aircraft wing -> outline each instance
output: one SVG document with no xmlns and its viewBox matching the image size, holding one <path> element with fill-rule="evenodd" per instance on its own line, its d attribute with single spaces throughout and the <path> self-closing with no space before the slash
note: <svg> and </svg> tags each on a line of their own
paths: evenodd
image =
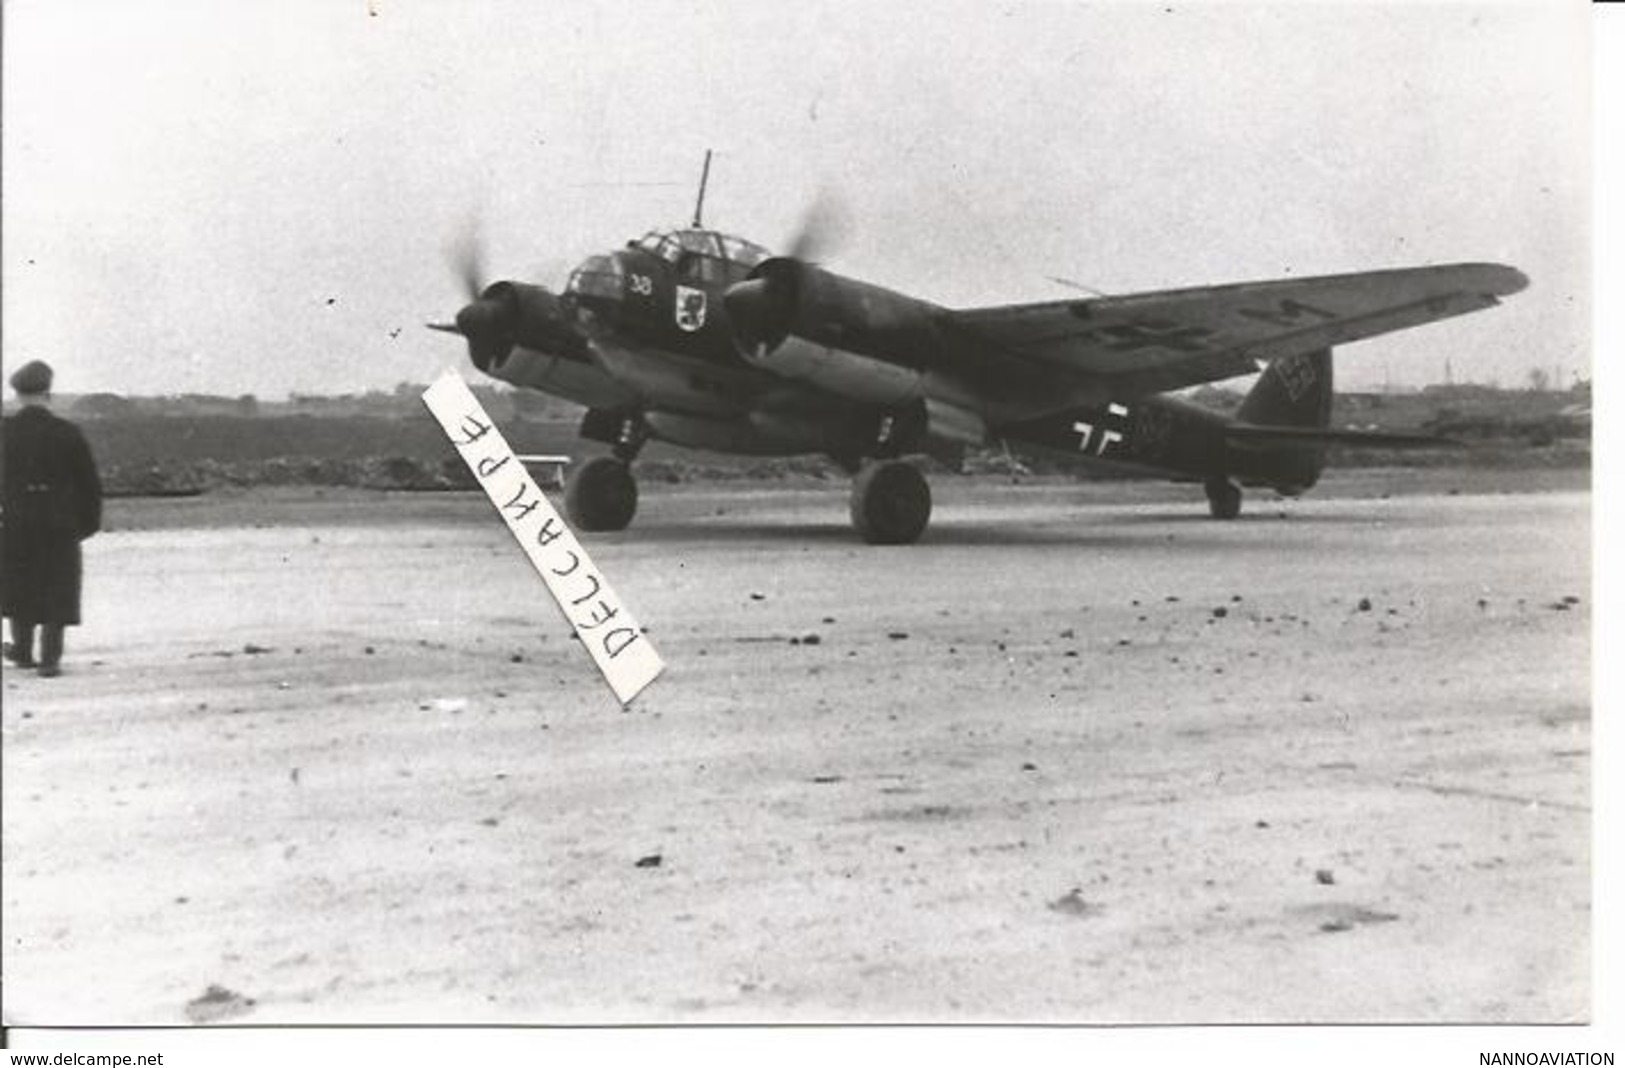
<svg viewBox="0 0 1625 1068">
<path fill-rule="evenodd" d="M 947 312 L 945 327 L 979 349 L 1003 354 L 1032 370 L 1051 368 L 1104 379 L 1111 395 L 1126 397 L 1171 390 L 1255 372 L 1259 362 L 1350 342 L 1494 306 L 1498 298 L 1525 288 L 1527 277 L 1504 265 L 1472 263 L 1182 289 Z"/>
</svg>

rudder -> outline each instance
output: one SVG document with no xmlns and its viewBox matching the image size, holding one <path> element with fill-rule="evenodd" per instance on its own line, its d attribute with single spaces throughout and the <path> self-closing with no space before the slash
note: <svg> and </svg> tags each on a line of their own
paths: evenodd
<svg viewBox="0 0 1625 1068">
<path fill-rule="evenodd" d="M 1325 428 L 1329 425 L 1333 396 L 1333 378 L 1330 348 L 1278 359 L 1270 363 L 1243 401 L 1235 416 L 1242 422 L 1262 426 L 1307 427 Z"/>
<path fill-rule="evenodd" d="M 1333 395 L 1331 352 L 1329 348 L 1277 359 L 1265 369 L 1235 414 L 1242 426 L 1325 430 L 1330 424 Z M 1233 439 L 1230 444 L 1231 463 L 1238 461 L 1237 450 L 1252 453 L 1252 466 L 1262 480 L 1284 495 L 1296 495 L 1315 485 L 1326 463 L 1326 447 L 1322 444 L 1286 443 L 1245 445 Z"/>
</svg>

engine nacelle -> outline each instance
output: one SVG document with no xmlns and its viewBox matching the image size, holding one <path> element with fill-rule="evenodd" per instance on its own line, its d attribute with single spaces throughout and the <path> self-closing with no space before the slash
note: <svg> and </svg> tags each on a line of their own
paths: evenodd
<svg viewBox="0 0 1625 1068">
<path fill-rule="evenodd" d="M 622 409 L 635 405 L 639 399 L 636 394 L 593 362 L 549 355 L 524 347 L 515 347 L 488 373 L 493 377 L 519 387 L 544 391 L 593 409 Z"/>
<path fill-rule="evenodd" d="M 657 439 L 692 448 L 748 455 L 788 455 L 817 451 L 818 442 L 815 437 L 805 440 L 786 437 L 771 426 L 765 430 L 749 417 L 721 419 L 667 412 L 648 412 L 645 417 L 648 426 Z"/>
<path fill-rule="evenodd" d="M 935 398 L 929 398 L 925 401 L 926 423 L 932 436 L 943 441 L 964 445 L 980 446 L 986 443 L 988 429 L 984 420 L 978 412 Z"/>
<path fill-rule="evenodd" d="M 689 447 L 757 455 L 787 455 L 821 453 L 852 462 L 869 455 L 894 455 L 926 449 L 925 406 L 921 402 L 895 409 L 852 409 L 848 407 L 787 406 L 753 409 L 741 416 L 719 418 L 659 411 L 645 412 L 646 424 L 658 439 Z M 590 433 L 584 421 L 583 436 L 611 441 L 611 435 Z"/>
<path fill-rule="evenodd" d="M 575 328 L 574 317 L 558 296 L 544 287 L 532 284 L 503 281 L 488 287 L 482 295 L 482 300 L 496 300 L 507 306 L 509 337 L 518 345 L 568 359 L 587 359 L 586 338 Z"/>
<path fill-rule="evenodd" d="M 584 362 L 588 360 L 587 339 L 576 327 L 573 314 L 558 296 L 541 286 L 502 280 L 489 286 L 476 299 L 462 308 L 455 317 L 458 330 L 467 339 L 472 361 L 479 370 L 493 374 L 500 370 L 516 345 L 550 356 Z"/>
<path fill-rule="evenodd" d="M 873 285 L 846 278 L 790 258 L 774 258 L 759 264 L 746 279 L 730 288 L 724 298 L 731 335 L 742 357 L 753 364 L 867 404 L 897 405 L 923 396 L 921 375 L 941 348 L 934 305 Z"/>
</svg>

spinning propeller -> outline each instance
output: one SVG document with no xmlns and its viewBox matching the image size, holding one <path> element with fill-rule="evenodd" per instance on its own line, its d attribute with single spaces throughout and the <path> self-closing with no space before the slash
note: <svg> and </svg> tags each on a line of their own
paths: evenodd
<svg viewBox="0 0 1625 1068">
<path fill-rule="evenodd" d="M 804 268 L 815 266 L 835 253 L 848 232 L 848 215 L 838 197 L 823 188 L 803 211 L 798 228 L 786 245 L 787 253 L 764 262 L 745 280 L 730 287 L 722 296 L 734 334 L 743 350 L 760 358 L 782 341 L 795 314 Z"/>
<path fill-rule="evenodd" d="M 512 350 L 520 312 L 511 286 L 502 283 L 487 286 L 484 281 L 486 273 L 485 252 L 479 224 L 475 218 L 447 245 L 447 257 L 468 301 L 456 314 L 454 323 L 428 323 L 431 329 L 461 335 L 467 340 L 471 360 L 479 370 L 486 371 L 500 364 Z"/>
<path fill-rule="evenodd" d="M 849 228 L 849 217 L 842 201 L 827 189 L 820 189 L 803 213 L 797 230 L 787 246 L 786 257 L 806 263 L 817 264 L 832 257 L 844 242 Z"/>
</svg>

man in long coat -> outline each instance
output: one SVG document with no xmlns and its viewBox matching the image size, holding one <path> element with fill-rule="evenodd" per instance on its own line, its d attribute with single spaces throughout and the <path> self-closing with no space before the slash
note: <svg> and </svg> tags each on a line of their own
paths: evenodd
<svg viewBox="0 0 1625 1068">
<path fill-rule="evenodd" d="M 3 524 L 0 528 L 0 600 L 14 639 L 5 649 L 6 658 L 20 667 L 36 667 L 44 678 L 59 675 L 66 626 L 80 623 L 82 568 L 80 542 L 101 528 L 101 488 L 97 468 L 85 438 L 76 426 L 49 411 L 52 370 L 43 362 L 33 361 L 20 368 L 10 379 L 22 407 L 3 424 Z M 40 632 L 40 652 L 36 662 L 33 651 L 35 630 Z"/>
</svg>

